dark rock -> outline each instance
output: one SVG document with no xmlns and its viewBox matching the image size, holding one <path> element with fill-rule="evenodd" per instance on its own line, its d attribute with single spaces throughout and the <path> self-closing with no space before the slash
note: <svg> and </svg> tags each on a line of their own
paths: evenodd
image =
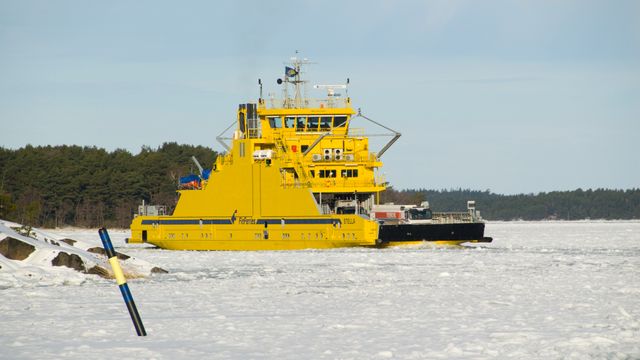
<svg viewBox="0 0 640 360">
<path fill-rule="evenodd" d="M 154 267 L 151 269 L 151 273 L 158 273 L 162 274 L 169 273 L 168 271 L 159 267 Z"/>
<path fill-rule="evenodd" d="M 57 242 L 52 239 L 46 239 L 45 237 L 44 241 L 56 246 L 60 246 L 59 242 Z"/>
<path fill-rule="evenodd" d="M 122 260 L 126 260 L 130 258 L 131 257 L 127 255 L 116 251 L 116 255 L 118 259 Z"/>
<path fill-rule="evenodd" d="M 0 241 L 0 253 L 4 256 L 9 259 L 16 260 L 23 260 L 27 258 L 31 253 L 35 251 L 35 247 L 34 246 L 17 239 L 11 237 L 7 237 Z"/>
<path fill-rule="evenodd" d="M 104 268 L 97 265 L 95 265 L 86 272 L 89 274 L 93 274 L 98 275 L 104 278 L 109 278 L 111 277 L 109 273 L 109 271 Z"/>
<path fill-rule="evenodd" d="M 52 261 L 52 266 L 65 266 L 74 269 L 78 271 L 85 272 L 86 268 L 84 263 L 82 259 L 78 255 L 74 254 L 70 254 L 61 251 Z"/>
<path fill-rule="evenodd" d="M 66 238 L 62 239 L 59 240 L 62 242 L 64 242 L 68 244 L 69 245 L 74 246 L 74 245 L 77 241 L 72 239 Z"/>
<path fill-rule="evenodd" d="M 99 254 L 106 256 L 106 251 L 101 247 L 93 247 L 86 250 L 89 252 Z M 130 256 L 117 252 L 116 251 L 116 255 L 119 260 L 126 260 L 130 258 Z"/>
</svg>

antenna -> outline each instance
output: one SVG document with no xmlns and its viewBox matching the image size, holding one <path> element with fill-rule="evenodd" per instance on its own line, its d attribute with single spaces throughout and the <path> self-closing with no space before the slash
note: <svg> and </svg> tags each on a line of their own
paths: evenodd
<svg viewBox="0 0 640 360">
<path fill-rule="evenodd" d="M 350 79 L 348 78 L 347 77 L 346 82 L 347 87 L 349 84 L 350 83 Z M 345 94 L 347 97 L 348 99 L 348 87 L 345 90 Z"/>
<path fill-rule="evenodd" d="M 260 90 L 260 94 L 259 99 L 262 100 L 263 95 L 263 91 L 262 82 L 260 78 L 259 77 L 258 82 Z"/>
<path fill-rule="evenodd" d="M 307 81 L 302 79 L 302 65 L 313 64 L 306 58 L 302 59 L 298 57 L 299 51 L 295 51 L 296 56 L 290 57 L 290 63 L 285 63 L 285 73 L 283 78 L 277 79 L 277 84 L 284 84 L 283 88 L 284 102 L 286 108 L 301 108 L 304 101 L 304 94 L 302 94 L 303 89 L 301 85 L 306 85 Z M 294 93 L 292 99 L 289 98 L 288 88 L 288 84 L 292 84 Z"/>
<path fill-rule="evenodd" d="M 335 92 L 336 89 L 347 89 L 347 85 L 345 84 L 342 84 L 338 85 L 314 85 L 313 87 L 316 89 L 326 89 L 327 91 L 327 95 L 330 97 L 334 97 L 340 96 L 340 94 Z"/>
</svg>

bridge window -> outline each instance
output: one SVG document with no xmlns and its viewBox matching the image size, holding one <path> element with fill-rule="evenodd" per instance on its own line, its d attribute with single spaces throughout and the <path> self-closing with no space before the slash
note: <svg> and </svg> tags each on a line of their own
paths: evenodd
<svg viewBox="0 0 640 360">
<path fill-rule="evenodd" d="M 295 123 L 296 119 L 295 117 L 285 117 L 285 127 L 287 128 L 291 128 L 295 127 Z"/>
<path fill-rule="evenodd" d="M 302 116 L 294 117 L 290 116 L 285 118 L 284 123 L 285 128 L 290 128 L 294 127 L 294 121 L 295 123 L 296 131 L 327 131 L 333 128 L 344 127 L 348 119 L 347 116 L 307 116 Z"/>
<path fill-rule="evenodd" d="M 319 117 L 309 117 L 308 120 L 307 127 L 307 131 L 317 131 L 318 129 L 319 121 Z"/>
<path fill-rule="evenodd" d="M 268 117 L 269 124 L 271 128 L 282 128 L 282 118 L 280 117 Z"/>
<path fill-rule="evenodd" d="M 332 117 L 324 116 L 322 116 L 320 122 L 320 129 L 323 130 L 327 130 L 331 128 Z"/>
<path fill-rule="evenodd" d="M 347 117 L 345 116 L 336 116 L 334 119 L 334 128 L 337 127 L 341 127 L 345 125 L 347 120 Z"/>
<path fill-rule="evenodd" d="M 305 117 L 297 117 L 296 120 L 296 125 L 297 131 L 304 131 L 307 118 Z"/>
</svg>

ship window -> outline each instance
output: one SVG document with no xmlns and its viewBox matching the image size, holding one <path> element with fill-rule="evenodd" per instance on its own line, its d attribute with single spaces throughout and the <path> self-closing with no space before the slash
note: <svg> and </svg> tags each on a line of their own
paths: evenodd
<svg viewBox="0 0 640 360">
<path fill-rule="evenodd" d="M 432 219 L 432 213 L 430 209 L 420 209 L 412 208 L 407 211 L 408 216 L 406 216 L 410 219 L 415 220 L 427 220 Z"/>
<path fill-rule="evenodd" d="M 327 117 L 323 116 L 320 121 L 320 127 L 322 130 L 326 130 L 331 128 L 332 117 Z"/>
<path fill-rule="evenodd" d="M 319 170 L 319 177 L 322 178 L 335 178 L 336 176 L 336 170 Z"/>
<path fill-rule="evenodd" d="M 314 170 L 310 170 L 310 177 L 314 178 L 315 176 L 315 171 Z"/>
<path fill-rule="evenodd" d="M 304 152 L 310 147 L 307 145 L 301 145 L 301 152 L 305 153 Z"/>
<path fill-rule="evenodd" d="M 269 120 L 269 124 L 271 128 L 281 128 L 282 126 L 282 118 L 280 117 L 269 117 L 268 120 Z"/>
<path fill-rule="evenodd" d="M 296 123 L 297 131 L 304 131 L 305 127 L 306 119 L 306 117 L 297 117 Z"/>
<path fill-rule="evenodd" d="M 245 114 L 242 112 L 240 112 L 239 115 L 239 123 L 240 131 L 244 133 L 246 129 Z"/>
<path fill-rule="evenodd" d="M 334 128 L 337 127 L 341 127 L 345 125 L 347 120 L 347 117 L 345 116 L 336 116 L 334 119 Z"/>
<path fill-rule="evenodd" d="M 358 177 L 358 170 L 356 169 L 344 169 L 346 170 L 341 170 L 341 177 L 348 178 L 354 177 Z"/>
<path fill-rule="evenodd" d="M 310 131 L 317 131 L 319 122 L 319 117 L 309 117 L 307 126 L 307 130 Z"/>
<path fill-rule="evenodd" d="M 295 122 L 296 118 L 294 117 L 285 117 L 285 127 L 288 128 L 293 128 L 295 126 Z"/>
</svg>

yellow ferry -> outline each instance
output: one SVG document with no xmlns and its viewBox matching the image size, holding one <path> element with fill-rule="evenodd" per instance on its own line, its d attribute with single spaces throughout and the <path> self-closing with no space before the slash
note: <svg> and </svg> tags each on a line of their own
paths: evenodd
<svg viewBox="0 0 640 360">
<path fill-rule="evenodd" d="M 257 102 L 239 105 L 233 136 L 225 154 L 218 156 L 211 171 L 189 179 L 179 193 L 177 205 L 171 215 L 163 214 L 162 207 L 143 205 L 132 222 L 130 243 L 146 242 L 168 249 L 211 250 L 272 250 L 374 246 L 378 241 L 379 223 L 369 215 L 379 193 L 385 189 L 386 182 L 376 171 L 383 165 L 379 158 L 400 135 L 396 131 L 387 145 L 376 153 L 369 150 L 369 142 L 362 129 L 351 128 L 351 122 L 358 115 L 352 106 L 350 98 L 336 93 L 347 88 L 346 84 L 313 86 L 328 91 L 325 99 L 309 99 L 302 95 L 307 82 L 301 78 L 306 60 L 293 58 L 291 64 L 285 68 L 285 76 L 277 82 L 283 86 L 283 99 L 263 99 L 261 95 Z"/>
<path fill-rule="evenodd" d="M 132 222 L 130 243 L 149 243 L 165 249 L 194 250 L 278 250 L 419 244 L 425 241 L 453 244 L 491 240 L 483 237 L 484 225 L 483 221 L 441 222 L 429 218 L 424 224 L 386 222 L 376 209 L 380 193 L 386 189 L 385 179 L 377 172 L 382 165 L 380 158 L 399 137 L 399 133 L 366 117 L 353 109 L 350 98 L 337 93 L 342 90 L 347 91 L 347 84 L 333 85 L 314 85 L 316 89 L 326 90 L 326 98 L 310 99 L 305 96 L 308 82 L 302 79 L 303 66 L 309 62 L 305 59 L 292 58 L 283 78 L 276 81 L 282 86 L 283 98 L 263 99 L 260 79 L 260 96 L 257 103 L 239 104 L 236 119 L 218 139 L 228 152 L 217 157 L 212 170 L 203 170 L 194 157 L 201 174 L 181 178 L 178 201 L 172 214 L 168 215 L 164 206 L 142 205 Z M 367 120 L 387 130 L 391 140 L 377 152 L 371 151 L 368 138 L 362 129 L 350 126 L 355 118 Z M 225 138 L 221 136 L 234 126 L 233 137 Z M 231 140 L 230 146 L 222 140 Z"/>
</svg>

